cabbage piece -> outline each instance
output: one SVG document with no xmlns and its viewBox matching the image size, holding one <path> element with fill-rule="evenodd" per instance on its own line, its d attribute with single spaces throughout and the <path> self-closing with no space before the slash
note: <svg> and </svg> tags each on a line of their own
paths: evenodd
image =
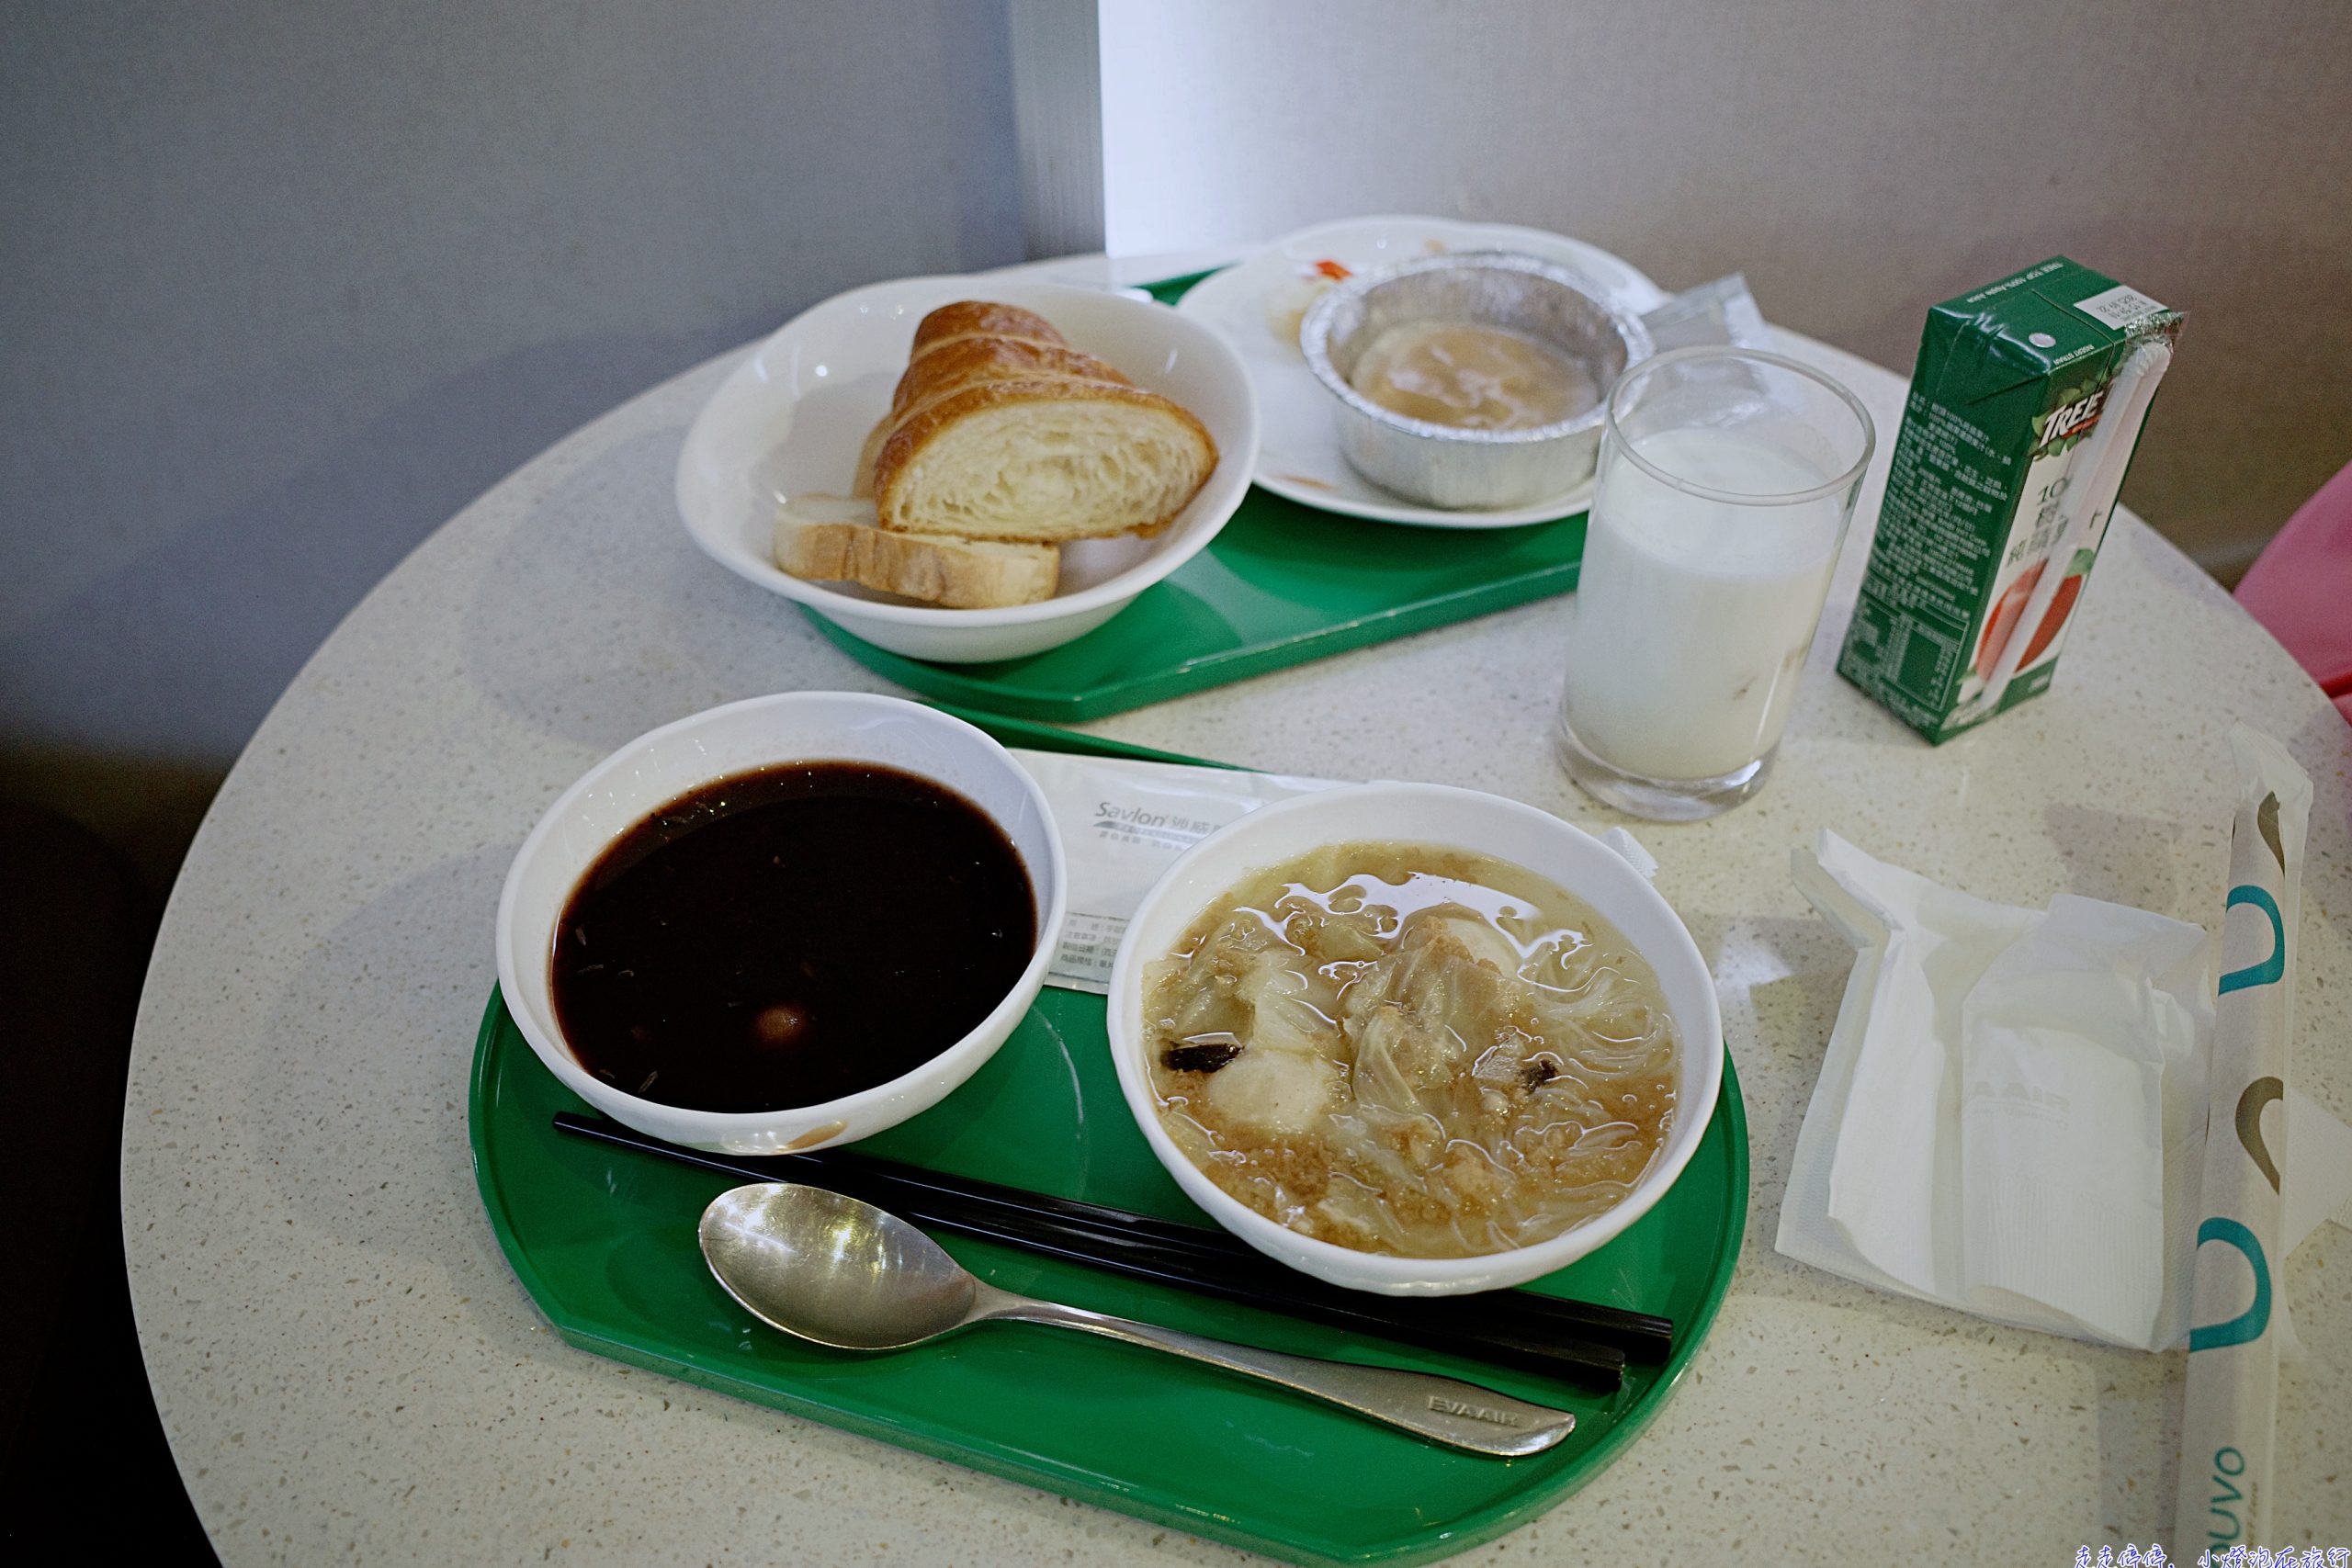
<svg viewBox="0 0 2352 1568">
<path fill-rule="evenodd" d="M 1428 1024 L 1396 1003 L 1384 1003 L 1353 1015 L 1355 1055 L 1351 1088 L 1358 1101 L 1406 1114 L 1429 1111 L 1440 1103 L 1448 1103 L 1459 1060 L 1464 1054 L 1458 1041 Z"/>
<path fill-rule="evenodd" d="M 1156 965 L 1146 995 L 1155 1030 L 1166 1043 L 1182 1043 L 1217 1036 L 1247 1040 L 1250 1022 L 1250 1002 L 1241 992 L 1243 982 L 1267 956 L 1295 961 L 1304 957 L 1256 912 L 1239 908 L 1227 915 L 1183 957 Z"/>
<path fill-rule="evenodd" d="M 1522 1002 L 1521 987 L 1457 937 L 1456 921 L 1440 919 L 1410 921 L 1396 952 L 1364 968 L 1340 999 L 1341 1021 L 1355 1046 L 1353 1087 L 1358 1099 L 1396 1111 L 1433 1114 L 1453 1132 L 1463 1118 L 1476 1116 L 1483 1108 L 1474 1067 L 1493 1047 L 1524 1038 L 1511 1019 Z"/>
<path fill-rule="evenodd" d="M 1399 1252 L 1409 1247 L 1411 1235 L 1388 1204 L 1362 1183 L 1344 1175 L 1335 1175 L 1322 1199 L 1310 1211 L 1320 1223 L 1326 1238 L 1361 1250 Z"/>
<path fill-rule="evenodd" d="M 1319 988 L 1317 981 L 1291 965 L 1294 954 L 1288 949 L 1259 954 L 1238 979 L 1234 989 L 1234 998 L 1250 1010 L 1249 1027 L 1237 1032 L 1250 1049 L 1315 1052 L 1339 1057 L 1346 1049 L 1337 1023 L 1317 1005 L 1311 993 Z"/>
<path fill-rule="evenodd" d="M 1319 964 L 1367 962 L 1381 957 L 1387 950 L 1377 932 L 1372 916 L 1360 914 L 1343 915 L 1318 908 L 1286 908 L 1283 930 L 1289 942 L 1312 954 Z"/>
<path fill-rule="evenodd" d="M 1408 923 L 1408 931 L 1430 933 L 1419 940 L 1428 941 L 1442 935 L 1458 944 L 1470 958 L 1492 967 L 1501 976 L 1517 977 L 1522 959 L 1506 933 L 1490 922 L 1470 914 L 1442 908 L 1415 916 Z"/>
</svg>

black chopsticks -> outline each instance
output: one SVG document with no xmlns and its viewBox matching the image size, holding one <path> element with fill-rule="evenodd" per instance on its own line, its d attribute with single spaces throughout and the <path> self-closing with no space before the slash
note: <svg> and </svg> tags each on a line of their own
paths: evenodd
<svg viewBox="0 0 2352 1568">
<path fill-rule="evenodd" d="M 1661 1361 L 1671 1348 L 1673 1324 L 1667 1317 L 1510 1290 L 1449 1298 L 1387 1297 L 1333 1287 L 1280 1265 L 1222 1231 L 910 1166 L 846 1149 L 766 1157 L 724 1156 L 681 1148 L 602 1118 L 562 1112 L 552 1119 L 560 1132 L 750 1180 L 794 1180 L 829 1188 L 888 1208 L 918 1224 L 1356 1332 L 1556 1377 L 1588 1387 L 1616 1387 L 1628 1357 Z"/>
</svg>

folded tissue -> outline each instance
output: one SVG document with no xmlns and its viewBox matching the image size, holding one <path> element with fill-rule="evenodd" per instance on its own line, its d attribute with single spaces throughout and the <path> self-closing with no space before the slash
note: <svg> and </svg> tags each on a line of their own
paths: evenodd
<svg viewBox="0 0 2352 1568">
<path fill-rule="evenodd" d="M 2200 927 L 2110 903 L 2062 894 L 2043 912 L 1985 902 L 1879 862 L 1827 830 L 1792 859 L 1799 887 L 1858 953 L 1792 1164 L 1776 1242 L 1782 1254 L 1845 1277 L 2018 1326 L 2158 1350 L 2186 1337 L 2207 1109 L 2205 1076 L 2213 1019 L 2214 956 Z M 2290 1091 L 2281 1142 L 2290 1151 L 2285 1234 L 2289 1249 L 2352 1196 L 2352 1134 L 2313 1101 Z"/>
</svg>

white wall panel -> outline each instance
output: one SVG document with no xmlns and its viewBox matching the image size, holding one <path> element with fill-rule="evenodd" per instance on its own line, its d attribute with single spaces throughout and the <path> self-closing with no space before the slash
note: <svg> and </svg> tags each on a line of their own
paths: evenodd
<svg viewBox="0 0 2352 1568">
<path fill-rule="evenodd" d="M 898 274 L 961 270 L 1020 259 L 1021 220 L 1003 6 L 967 0 L 704 0 L 675 6 L 610 0 L 224 1 L 216 5 L 11 5 L 0 30 L 0 758 L 107 758 L 201 773 L 224 766 L 288 678 L 345 611 L 433 526 L 544 446 L 620 400 L 841 288 Z"/>
<path fill-rule="evenodd" d="M 1390 209 L 1517 221 L 1564 230 L 1621 253 L 1671 287 L 1744 268 L 1769 317 L 1907 371 L 1928 305 L 2053 253 L 2070 254 L 2192 313 L 2126 498 L 2212 567 L 2233 570 L 2352 452 L 2352 8 L 2335 0 L 2167 5 L 2150 0 L 1794 0 L 1748 5 L 1736 0 L 1105 0 L 1102 22 L 1106 234 L 1128 253 L 1263 238 L 1312 220 Z"/>
</svg>

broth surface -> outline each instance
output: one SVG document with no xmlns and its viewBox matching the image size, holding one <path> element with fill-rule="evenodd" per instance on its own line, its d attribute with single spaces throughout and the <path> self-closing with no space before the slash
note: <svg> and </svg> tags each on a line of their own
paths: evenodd
<svg viewBox="0 0 2352 1568">
<path fill-rule="evenodd" d="M 1600 400 L 1600 386 L 1587 367 L 1558 348 L 1519 332 L 1464 322 L 1419 321 L 1390 327 L 1367 345 L 1349 381 L 1365 398 L 1407 417 L 1467 429 L 1520 429 L 1552 424 L 1585 412 Z"/>
<path fill-rule="evenodd" d="M 1430 1258 L 1480 1255 L 1544 1241 L 1620 1202 L 1654 1159 L 1674 1121 L 1677 1042 L 1655 971 L 1588 907 L 1547 881 L 1495 857 L 1382 840 L 1329 846 L 1249 877 L 1215 903 L 1144 978 L 1145 1023 L 1162 1122 L 1182 1150 L 1227 1192 L 1267 1217 L 1309 1236 L 1365 1251 Z"/>
<path fill-rule="evenodd" d="M 1012 989 L 1035 953 L 1037 912 L 1022 859 L 994 821 L 968 800 L 934 782 L 881 765 L 828 761 L 739 773 L 671 802 L 615 842 L 581 879 L 560 921 L 550 969 L 555 1011 L 567 1044 L 584 1068 L 627 1092 L 667 1104 L 720 1112 L 808 1107 L 885 1083 L 936 1056 L 978 1024 Z"/>
</svg>

